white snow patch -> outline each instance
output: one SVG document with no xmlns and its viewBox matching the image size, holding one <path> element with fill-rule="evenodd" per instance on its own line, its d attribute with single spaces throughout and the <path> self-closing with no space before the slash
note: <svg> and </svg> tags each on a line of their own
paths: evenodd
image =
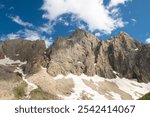
<svg viewBox="0 0 150 117">
<path fill-rule="evenodd" d="M 67 96 L 63 99 L 79 99 L 81 93 L 82 94 L 84 92 L 85 92 L 91 95 L 91 98 L 96 100 L 97 99 L 101 99 L 106 100 L 107 98 L 106 99 L 104 95 L 101 95 L 97 92 L 86 85 L 85 84 L 83 81 L 83 79 L 87 79 L 88 78 L 84 76 L 86 75 L 81 75 L 80 77 L 72 74 L 70 74 L 64 78 L 68 79 L 72 79 L 73 80 L 75 85 L 74 89 L 74 93 L 73 93 L 69 96 L 67 98 Z"/>
<path fill-rule="evenodd" d="M 119 75 L 119 73 L 115 71 L 112 72 L 116 75 Z"/>
<path fill-rule="evenodd" d="M 19 66 L 23 65 L 27 63 L 26 61 L 24 62 L 19 61 L 21 60 L 15 60 L 17 61 L 12 60 L 9 58 L 5 56 L 5 58 L 4 59 L 0 59 L 0 65 L 5 65 L 6 67 L 6 65 L 19 64 Z"/>
<path fill-rule="evenodd" d="M 61 74 L 57 75 L 54 79 L 56 80 L 63 79 L 65 77 Z"/>
<path fill-rule="evenodd" d="M 120 90 L 122 90 L 127 93 L 131 95 L 133 99 L 137 99 L 141 97 L 140 93 L 141 94 L 143 95 L 149 92 L 150 90 L 150 83 L 146 84 L 147 83 L 138 83 L 137 81 L 131 80 L 124 78 L 123 77 L 122 79 L 118 77 L 115 79 L 108 80 L 114 82 L 118 86 Z"/>
<path fill-rule="evenodd" d="M 82 79 L 94 82 L 95 83 L 97 83 L 105 81 L 105 78 L 101 77 L 97 75 L 92 76 L 88 76 L 84 74 L 80 75 L 82 76 Z"/>
<path fill-rule="evenodd" d="M 78 60 L 78 64 L 81 64 L 83 62 L 79 61 Z"/>
<path fill-rule="evenodd" d="M 116 84 L 119 88 L 121 90 L 132 96 L 133 99 L 138 99 L 142 96 L 150 91 L 150 83 L 146 84 L 147 83 L 139 83 L 135 80 L 131 80 L 124 78 L 119 78 L 117 75 L 117 78 L 113 79 L 107 79 L 96 75 L 91 77 L 84 74 L 82 74 L 79 76 L 71 74 L 70 74 L 66 76 L 62 75 L 59 75 L 53 79 L 64 79 L 62 78 L 68 79 L 72 79 L 74 83 L 74 89 L 73 87 L 74 92 L 69 96 L 65 96 L 64 99 L 80 99 L 81 94 L 85 94 L 92 99 L 102 99 L 106 100 L 108 98 L 104 97 L 107 95 L 105 94 L 101 94 L 91 88 L 82 81 L 85 80 L 89 81 L 95 85 L 96 87 L 94 88 L 99 87 L 99 86 L 101 82 L 108 81 Z M 120 101 L 121 97 L 120 94 L 116 92 L 111 91 L 107 93 L 110 94 L 111 94 L 113 99 L 119 99 Z M 114 71 L 115 74 L 119 74 L 118 73 Z"/>
<path fill-rule="evenodd" d="M 110 93 L 113 97 L 112 98 L 120 100 L 122 99 L 120 95 L 114 92 L 109 92 L 109 95 Z"/>
<path fill-rule="evenodd" d="M 19 56 L 19 54 L 16 54 L 16 56 Z"/>
<path fill-rule="evenodd" d="M 44 51 L 45 56 L 46 55 L 46 51 Z"/>
<path fill-rule="evenodd" d="M 140 49 L 136 48 L 135 51 L 138 51 Z"/>
</svg>

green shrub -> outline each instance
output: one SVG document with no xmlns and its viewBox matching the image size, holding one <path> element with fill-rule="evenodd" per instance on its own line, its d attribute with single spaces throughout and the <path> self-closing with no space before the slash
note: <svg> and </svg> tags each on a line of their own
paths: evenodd
<svg viewBox="0 0 150 117">
<path fill-rule="evenodd" d="M 14 91 L 15 98 L 20 99 L 22 99 L 25 95 L 26 91 L 25 93 L 25 90 L 27 86 L 28 85 L 24 82 L 21 82 L 18 86 L 13 89 L 13 93 Z"/>
</svg>

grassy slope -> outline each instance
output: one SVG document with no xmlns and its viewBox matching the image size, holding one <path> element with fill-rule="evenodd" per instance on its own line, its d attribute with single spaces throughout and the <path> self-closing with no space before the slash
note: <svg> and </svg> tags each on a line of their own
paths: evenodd
<svg viewBox="0 0 150 117">
<path fill-rule="evenodd" d="M 27 86 L 27 85 L 24 81 L 20 81 L 18 85 L 17 86 L 13 88 L 13 92 L 16 99 L 23 99 L 25 96 L 25 90 Z"/>
<path fill-rule="evenodd" d="M 150 100 L 150 92 L 146 94 L 142 97 L 140 98 L 138 99 L 140 100 Z"/>
</svg>

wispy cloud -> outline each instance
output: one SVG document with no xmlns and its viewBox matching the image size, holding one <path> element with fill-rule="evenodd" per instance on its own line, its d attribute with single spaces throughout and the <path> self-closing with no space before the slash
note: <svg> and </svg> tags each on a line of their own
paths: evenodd
<svg viewBox="0 0 150 117">
<path fill-rule="evenodd" d="M 19 35 L 17 34 L 12 33 L 8 34 L 5 38 L 7 37 L 8 40 L 9 38 L 10 40 L 14 39 L 18 39 L 19 37 Z"/>
<path fill-rule="evenodd" d="M 115 7 L 121 4 L 125 4 L 126 2 L 133 1 L 131 0 L 110 0 L 109 7 Z"/>
<path fill-rule="evenodd" d="M 123 4 L 130 0 L 111 0 L 110 4 L 107 6 L 104 5 L 103 0 L 57 0 L 44 0 L 44 3 L 41 9 L 45 11 L 45 13 L 43 16 L 43 18 L 45 18 L 49 20 L 50 22 L 53 21 L 57 22 L 58 18 L 63 15 L 66 14 L 73 14 L 76 20 L 82 21 L 86 23 L 88 28 L 85 28 L 89 31 L 93 32 L 97 30 L 105 34 L 109 34 L 114 30 L 118 28 L 124 27 L 125 23 L 126 24 L 120 16 L 121 13 L 118 7 L 119 4 Z M 86 27 L 86 26 L 82 24 L 83 25 L 79 27 Z M 76 25 L 75 23 L 74 25 Z M 109 6 L 111 7 L 108 7 Z"/>
<path fill-rule="evenodd" d="M 133 18 L 131 19 L 133 22 L 137 22 L 137 20 Z"/>
<path fill-rule="evenodd" d="M 96 37 L 98 37 L 102 35 L 98 32 L 96 33 L 95 34 Z"/>
<path fill-rule="evenodd" d="M 14 8 L 12 5 L 9 9 L 9 10 L 13 10 Z"/>
<path fill-rule="evenodd" d="M 9 16 L 10 19 L 14 22 L 22 26 L 29 27 L 33 27 L 33 24 L 32 24 L 28 22 L 23 21 L 19 16 Z"/>
<path fill-rule="evenodd" d="M 54 27 L 55 23 L 47 22 L 49 23 L 44 23 L 43 25 L 38 27 L 39 28 L 35 29 L 42 33 L 44 32 L 48 34 L 51 34 L 53 30 L 53 25 Z"/>
<path fill-rule="evenodd" d="M 136 25 L 137 21 L 136 19 L 132 18 L 130 23 L 134 26 Z"/>
<path fill-rule="evenodd" d="M 45 36 L 42 35 L 41 32 L 35 31 L 37 30 L 23 29 L 25 30 L 20 30 L 15 33 L 11 33 L 6 35 L 0 36 L 0 40 L 5 41 L 3 40 L 9 39 L 7 40 L 18 39 L 24 39 L 33 41 L 38 40 L 44 40 L 47 48 L 48 47 L 53 43 L 53 40 L 50 36 L 49 38 Z"/>
<path fill-rule="evenodd" d="M 147 38 L 145 42 L 148 44 L 150 44 L 150 38 L 148 38 L 148 40 Z"/>
<path fill-rule="evenodd" d="M 0 4 L 0 9 L 2 9 L 6 6 L 4 4 Z"/>
</svg>

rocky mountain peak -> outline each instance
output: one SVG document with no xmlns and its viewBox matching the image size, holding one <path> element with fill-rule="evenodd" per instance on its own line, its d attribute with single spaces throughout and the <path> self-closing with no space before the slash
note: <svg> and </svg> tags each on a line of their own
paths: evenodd
<svg viewBox="0 0 150 117">
<path fill-rule="evenodd" d="M 123 35 L 129 36 L 129 34 L 123 31 L 122 30 L 119 34 L 121 36 L 125 36 Z"/>
<path fill-rule="evenodd" d="M 133 51 L 136 49 L 140 48 L 142 45 L 142 44 L 131 36 L 125 32 L 120 32 L 117 36 L 113 37 L 106 42 L 108 43 L 114 47 L 115 48 L 122 51 L 122 50 Z"/>
<path fill-rule="evenodd" d="M 150 56 L 149 46 L 146 46 L 131 37 L 131 36 L 124 32 L 122 32 L 117 36 L 112 38 L 108 41 L 103 41 L 98 39 L 93 35 L 89 33 L 79 29 L 74 32 L 71 36 L 65 37 L 59 37 L 53 44 L 50 48 L 46 49 L 44 41 L 40 41 L 18 40 L 12 40 L 2 43 L 0 51 L 0 58 L 4 58 L 6 56 L 14 60 L 18 59 L 22 61 L 28 61 L 24 68 L 25 73 L 27 74 L 36 72 L 41 65 L 47 68 L 47 72 L 52 76 L 56 76 L 60 74 L 66 75 L 70 73 L 78 75 L 85 74 L 89 76 L 98 75 L 107 78 L 115 78 L 117 72 L 119 77 L 125 77 L 131 79 L 136 79 L 140 82 L 150 82 L 150 69 L 149 60 Z"/>
<path fill-rule="evenodd" d="M 135 60 L 137 55 L 139 51 L 143 45 L 139 42 L 131 37 L 131 36 L 124 32 L 122 32 L 117 36 L 108 41 L 105 42 L 98 39 L 94 36 L 91 34 L 79 29 L 74 32 L 71 36 L 60 39 L 57 40 L 47 51 L 48 58 L 50 59 L 50 62 L 48 66 L 48 73 L 51 75 L 55 76 L 59 74 L 63 74 L 66 75 L 70 73 L 81 75 L 82 73 L 86 74 L 90 76 L 97 75 L 108 78 L 115 78 L 115 74 L 114 71 L 118 72 L 120 77 L 132 78 L 136 78 L 140 83 L 142 81 L 147 82 L 150 80 L 147 76 L 146 81 L 143 77 L 147 74 L 140 75 L 142 74 L 134 68 L 138 68 L 137 63 Z"/>
<path fill-rule="evenodd" d="M 125 32 L 120 32 L 116 38 L 120 39 L 120 42 L 121 40 L 124 44 L 124 42 L 127 43 L 141 43 L 135 39 L 131 36 Z"/>
<path fill-rule="evenodd" d="M 72 33 L 70 37 L 76 37 L 77 39 L 81 38 L 85 36 L 87 36 L 87 32 L 85 32 L 85 31 L 81 29 L 78 29 L 76 30 Z"/>
<path fill-rule="evenodd" d="M 87 41 L 85 40 L 93 41 L 97 40 L 95 36 L 88 32 L 85 32 L 85 31 L 81 29 L 78 29 L 74 31 L 71 35 L 70 37 L 69 35 L 69 39 L 71 39 L 79 41 Z"/>
</svg>

